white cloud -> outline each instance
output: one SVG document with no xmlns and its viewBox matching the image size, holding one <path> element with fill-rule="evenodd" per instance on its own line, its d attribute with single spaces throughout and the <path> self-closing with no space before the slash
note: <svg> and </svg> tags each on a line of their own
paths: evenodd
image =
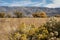
<svg viewBox="0 0 60 40">
<path fill-rule="evenodd" d="M 23 0 L 25 1 L 21 1 L 17 2 L 15 1 L 8 6 L 38 6 L 36 7 L 40 6 L 39 7 L 45 4 L 46 4 L 46 0 L 44 0 L 41 2 L 35 2 L 37 1 L 33 2 L 30 0 L 26 1 L 28 0 Z"/>
<path fill-rule="evenodd" d="M 31 6 L 35 6 L 39 7 L 43 4 L 42 3 L 38 3 Z"/>
<path fill-rule="evenodd" d="M 38 3 L 38 2 L 26 1 L 22 1 L 18 2 L 14 2 L 9 5 L 10 6 L 28 6 L 33 5 L 37 3 Z"/>
<path fill-rule="evenodd" d="M 60 0 L 50 0 L 54 2 L 53 3 L 47 4 L 45 3 L 47 3 L 46 0 L 42 0 L 42 2 L 35 1 L 33 2 L 30 0 L 19 0 L 21 1 L 13 0 L 10 4 L 9 2 L 5 2 L 1 0 L 0 1 L 0 6 L 32 6 L 43 7 L 41 6 L 46 7 L 52 8 L 59 7 L 60 7 Z"/>
<path fill-rule="evenodd" d="M 46 7 L 53 8 L 60 7 L 60 0 L 53 0 L 53 3 L 46 5 Z"/>
<path fill-rule="evenodd" d="M 33 2 L 30 0 L 19 0 L 21 1 L 14 0 L 10 3 L 2 1 L 3 0 L 0 0 L 0 7 L 1 5 L 4 6 L 39 6 L 39 7 L 46 3 L 46 0 L 42 0 L 42 2 L 35 1 Z"/>
</svg>

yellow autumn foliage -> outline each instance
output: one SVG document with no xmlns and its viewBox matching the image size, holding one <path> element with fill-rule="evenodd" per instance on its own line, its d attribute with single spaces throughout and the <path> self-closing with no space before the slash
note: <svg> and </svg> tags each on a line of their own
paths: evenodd
<svg viewBox="0 0 60 40">
<path fill-rule="evenodd" d="M 24 24 L 26 23 L 22 23 L 19 27 L 19 29 L 17 33 L 15 33 L 14 38 L 17 40 L 30 40 L 28 39 L 32 40 L 36 38 L 38 39 L 36 40 L 40 39 L 39 40 L 42 38 L 43 38 L 47 37 L 48 33 L 47 29 L 46 28 L 42 26 L 43 27 L 34 27 L 36 26 L 31 24 L 29 25 Z"/>
<path fill-rule="evenodd" d="M 33 13 L 32 16 L 35 17 L 46 18 L 47 16 L 45 12 L 36 12 L 38 13 Z"/>
</svg>

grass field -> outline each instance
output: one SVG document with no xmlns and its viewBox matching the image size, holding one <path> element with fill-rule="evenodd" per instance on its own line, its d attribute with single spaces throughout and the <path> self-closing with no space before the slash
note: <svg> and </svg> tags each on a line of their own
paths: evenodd
<svg viewBox="0 0 60 40">
<path fill-rule="evenodd" d="M 36 26 L 36 27 L 41 25 L 45 23 L 46 23 L 47 20 L 48 22 L 49 18 L 0 18 L 0 40 L 8 40 L 8 39 L 6 35 L 10 33 L 8 32 L 12 32 L 16 30 L 21 23 L 24 23 L 28 25 L 31 24 L 35 24 Z M 59 21 L 60 19 L 60 18 L 55 18 Z"/>
</svg>

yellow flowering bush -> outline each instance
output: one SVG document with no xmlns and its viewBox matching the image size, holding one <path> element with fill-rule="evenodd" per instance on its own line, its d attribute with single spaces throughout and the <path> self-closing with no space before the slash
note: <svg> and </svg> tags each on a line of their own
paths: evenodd
<svg viewBox="0 0 60 40">
<path fill-rule="evenodd" d="M 17 31 L 18 32 L 15 32 L 13 36 L 14 40 L 36 40 L 34 39 L 38 40 L 46 38 L 48 34 L 48 30 L 44 27 L 43 26 L 39 27 L 37 27 L 33 24 L 27 25 L 24 23 L 22 23 L 19 27 Z"/>
</svg>

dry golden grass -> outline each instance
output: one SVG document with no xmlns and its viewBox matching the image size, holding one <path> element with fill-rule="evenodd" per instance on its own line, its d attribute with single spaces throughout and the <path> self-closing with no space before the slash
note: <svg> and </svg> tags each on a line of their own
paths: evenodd
<svg viewBox="0 0 60 40">
<path fill-rule="evenodd" d="M 0 40 L 8 40 L 8 39 L 7 35 L 11 32 L 15 31 L 21 23 L 24 23 L 28 25 L 31 24 L 35 24 L 36 26 L 36 27 L 41 25 L 45 23 L 47 23 L 45 22 L 49 20 L 49 18 L 0 18 Z M 55 18 L 59 21 L 60 19 L 60 18 Z"/>
</svg>

